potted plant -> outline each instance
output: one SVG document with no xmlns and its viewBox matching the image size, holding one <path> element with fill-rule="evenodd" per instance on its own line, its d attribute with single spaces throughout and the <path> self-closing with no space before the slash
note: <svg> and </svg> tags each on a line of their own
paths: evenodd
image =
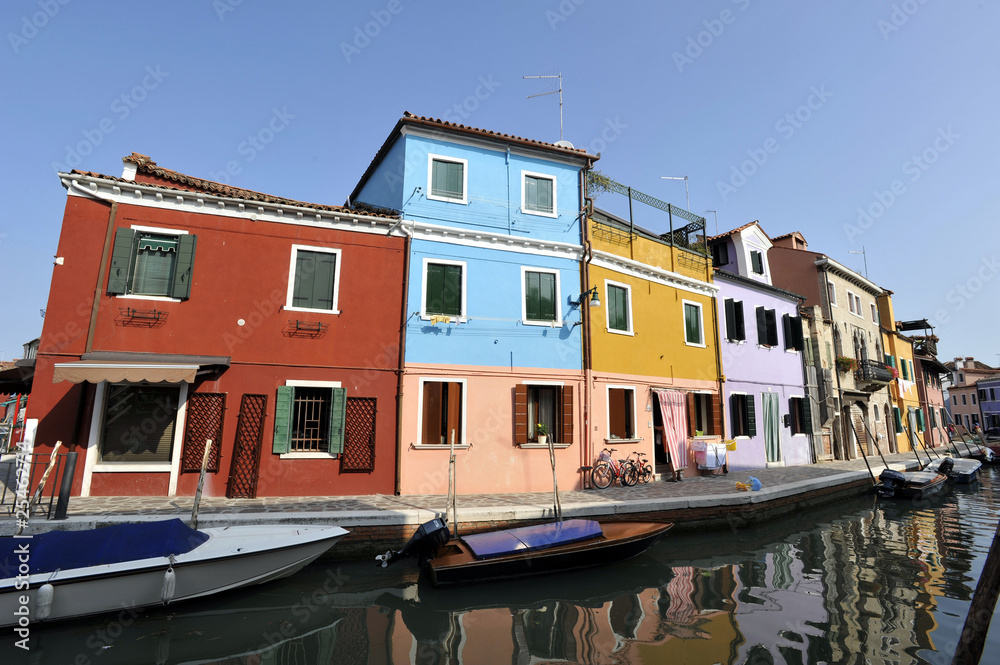
<svg viewBox="0 0 1000 665">
<path fill-rule="evenodd" d="M 854 357 L 841 356 L 836 357 L 836 364 L 838 369 L 841 373 L 845 373 L 857 369 L 859 365 L 858 361 Z"/>
<path fill-rule="evenodd" d="M 547 443 L 548 428 L 545 423 L 536 423 L 535 429 L 537 436 L 538 443 L 543 444 Z"/>
</svg>

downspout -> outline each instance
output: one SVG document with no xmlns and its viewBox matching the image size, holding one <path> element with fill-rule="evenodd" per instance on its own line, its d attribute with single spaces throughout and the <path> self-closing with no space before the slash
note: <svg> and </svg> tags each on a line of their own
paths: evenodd
<svg viewBox="0 0 1000 665">
<path fill-rule="evenodd" d="M 512 233 L 512 227 L 510 195 L 510 148 L 508 143 L 506 150 L 506 173 L 507 195 L 508 203 L 506 207 L 507 209 L 508 235 Z"/>
<path fill-rule="evenodd" d="M 825 290 L 825 296 L 828 303 L 829 317 L 833 326 L 834 347 L 833 351 L 834 357 L 834 361 L 832 369 L 837 379 L 838 401 L 837 410 L 835 420 L 839 422 L 841 431 L 845 425 L 842 420 L 843 402 L 843 391 L 840 376 L 840 372 L 836 362 L 837 353 L 836 343 L 838 334 L 837 325 L 833 318 L 829 303 L 829 283 L 828 272 L 824 270 L 823 275 Z M 836 452 L 836 447 L 840 448 L 844 460 L 849 459 L 846 444 L 842 436 L 843 432 L 838 432 L 835 426 L 832 432 L 834 436 L 833 446 Z M 836 446 L 839 439 L 840 446 Z"/>
<path fill-rule="evenodd" d="M 720 420 L 722 424 L 722 430 L 719 434 L 725 439 L 725 422 L 726 424 L 725 412 L 724 387 L 725 377 L 723 373 L 721 359 L 721 342 L 718 311 L 718 290 L 712 296 L 713 331 L 715 343 L 715 351 L 719 402 Z M 714 283 L 714 278 L 711 283 Z"/>
<path fill-rule="evenodd" d="M 591 322 L 589 300 L 585 305 L 581 296 L 581 316 L 583 323 L 582 341 L 583 345 L 584 384 L 583 397 L 583 431 L 581 435 L 581 467 L 588 466 L 593 458 L 591 447 L 591 427 L 590 423 L 592 368 L 592 351 Z M 581 293 L 587 293 L 590 288 L 589 267 L 593 254 L 589 231 L 590 219 L 593 213 L 593 201 L 587 194 L 587 174 L 592 166 L 592 162 L 588 162 L 586 169 L 582 170 L 580 175 L 581 207 L 583 211 L 581 221 L 581 234 L 584 256 L 581 273 Z M 586 474 L 583 481 L 585 488 L 588 480 Z"/>
<path fill-rule="evenodd" d="M 404 257 L 401 302 L 401 311 L 398 358 L 396 407 L 396 452 L 394 470 L 394 494 L 398 496 L 401 492 L 401 459 L 403 450 L 402 437 L 402 416 L 404 389 L 404 371 L 406 332 L 408 321 L 408 295 L 410 254 L 412 234 L 405 226 L 401 220 L 397 226 L 405 236 L 404 245 Z M 391 235 L 396 226 L 389 229 L 387 235 Z"/>
</svg>

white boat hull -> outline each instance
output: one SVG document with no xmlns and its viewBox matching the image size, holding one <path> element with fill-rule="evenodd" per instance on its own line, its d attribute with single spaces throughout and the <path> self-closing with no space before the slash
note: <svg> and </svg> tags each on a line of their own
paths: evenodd
<svg viewBox="0 0 1000 665">
<path fill-rule="evenodd" d="M 179 602 L 289 576 L 319 557 L 348 531 L 337 527 L 271 526 L 247 526 L 203 529 L 210 539 L 191 551 L 173 557 L 173 592 L 164 604 L 165 574 L 171 566 L 168 556 L 31 575 L 28 589 L 16 589 L 17 578 L 0 579 L 0 627 L 17 625 L 22 607 L 27 607 L 29 625 L 39 623 L 38 590 L 45 583 L 53 586 L 51 608 L 45 622 L 112 612 L 127 617 L 142 607 Z"/>
</svg>

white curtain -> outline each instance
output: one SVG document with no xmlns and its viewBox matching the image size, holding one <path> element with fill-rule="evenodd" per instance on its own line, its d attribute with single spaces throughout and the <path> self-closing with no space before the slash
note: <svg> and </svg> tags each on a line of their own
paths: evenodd
<svg viewBox="0 0 1000 665">
<path fill-rule="evenodd" d="M 664 426 L 664 441 L 670 456 L 672 466 L 674 470 L 679 470 L 687 467 L 688 452 L 687 447 L 687 404 L 686 393 L 673 390 L 656 390 Z"/>
</svg>

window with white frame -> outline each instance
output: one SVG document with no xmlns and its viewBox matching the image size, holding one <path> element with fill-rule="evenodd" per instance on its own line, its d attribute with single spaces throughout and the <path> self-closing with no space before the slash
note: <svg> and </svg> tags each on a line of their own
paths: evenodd
<svg viewBox="0 0 1000 665">
<path fill-rule="evenodd" d="M 100 461 L 120 463 L 169 463 L 172 458 L 174 435 L 180 396 L 180 387 L 176 385 L 154 385 L 122 383 L 107 385 L 105 392 L 103 426 L 100 443 Z"/>
<path fill-rule="evenodd" d="M 724 307 L 726 326 L 726 338 L 728 341 L 735 342 L 747 340 L 746 339 L 743 302 L 732 299 L 724 299 Z"/>
<path fill-rule="evenodd" d="M 151 298 L 186 299 L 190 297 L 191 282 L 197 237 L 184 231 L 134 226 L 130 228 L 120 228 L 116 231 L 112 254 L 107 290 L 108 294 Z"/>
<path fill-rule="evenodd" d="M 516 386 L 514 391 L 515 405 L 514 412 L 515 442 L 520 445 L 536 445 L 540 443 L 538 437 L 543 434 L 555 445 L 567 446 L 573 442 L 573 387 L 554 382 L 542 382 L 540 383 L 526 383 Z"/>
<path fill-rule="evenodd" d="M 685 341 L 687 345 L 705 347 L 702 312 L 702 304 L 684 300 L 683 304 Z"/>
<path fill-rule="evenodd" d="M 455 261 L 425 258 L 423 269 L 424 277 L 422 287 L 422 316 L 426 318 L 433 316 L 464 317 L 466 310 L 466 263 L 462 261 Z"/>
<path fill-rule="evenodd" d="M 346 401 L 346 390 L 337 382 L 292 380 L 277 389 L 274 426 L 273 452 L 279 454 L 316 454 L 320 456 L 340 454 L 343 450 L 345 435 Z"/>
<path fill-rule="evenodd" d="M 743 393 L 732 393 L 730 397 L 731 433 L 733 437 L 737 437 L 741 436 L 752 437 L 756 436 L 756 423 L 754 403 L 754 396 Z"/>
<path fill-rule="evenodd" d="M 556 196 L 556 180 L 554 176 L 526 171 L 522 171 L 522 211 L 532 214 L 553 217 L 557 217 Z"/>
<path fill-rule="evenodd" d="M 527 324 L 537 324 L 548 325 L 561 323 L 561 312 L 559 306 L 561 302 L 559 272 L 556 270 L 522 267 L 522 286 L 523 290 L 522 307 L 522 320 Z"/>
<path fill-rule="evenodd" d="M 286 299 L 285 310 L 338 313 L 338 299 L 340 266 L 340 250 L 332 248 L 292 245 L 288 290 Z"/>
<path fill-rule="evenodd" d="M 762 306 L 758 306 L 755 311 L 756 315 L 758 338 L 758 344 L 761 346 L 776 347 L 778 344 L 778 338 L 776 312 L 772 309 L 767 309 Z"/>
<path fill-rule="evenodd" d="M 466 401 L 466 379 L 422 378 L 420 382 L 418 425 L 419 445 L 449 445 L 453 442 L 457 445 L 466 445 L 465 427 Z"/>
<path fill-rule="evenodd" d="M 608 439 L 636 439 L 635 412 L 635 392 L 633 388 L 627 387 L 608 386 L 607 391 L 608 417 Z"/>
<path fill-rule="evenodd" d="M 827 282 L 828 291 L 828 295 L 831 306 L 835 307 L 839 306 L 837 304 L 836 290 L 835 285 L 831 282 Z"/>
<path fill-rule="evenodd" d="M 630 285 L 606 281 L 606 302 L 607 328 L 609 332 L 628 334 L 633 334 Z"/>
<path fill-rule="evenodd" d="M 790 428 L 793 435 L 798 434 L 812 434 L 811 411 L 808 398 L 798 397 L 790 397 L 789 402 Z M 875 411 L 877 420 L 878 409 L 876 405 Z"/>
<path fill-rule="evenodd" d="M 750 250 L 751 266 L 751 270 L 754 274 L 761 275 L 765 275 L 763 256 L 762 252 L 757 250 Z"/>
<path fill-rule="evenodd" d="M 430 154 L 428 160 L 428 199 L 442 201 L 465 204 L 467 203 L 467 179 L 468 161 L 464 159 Z"/>
</svg>

